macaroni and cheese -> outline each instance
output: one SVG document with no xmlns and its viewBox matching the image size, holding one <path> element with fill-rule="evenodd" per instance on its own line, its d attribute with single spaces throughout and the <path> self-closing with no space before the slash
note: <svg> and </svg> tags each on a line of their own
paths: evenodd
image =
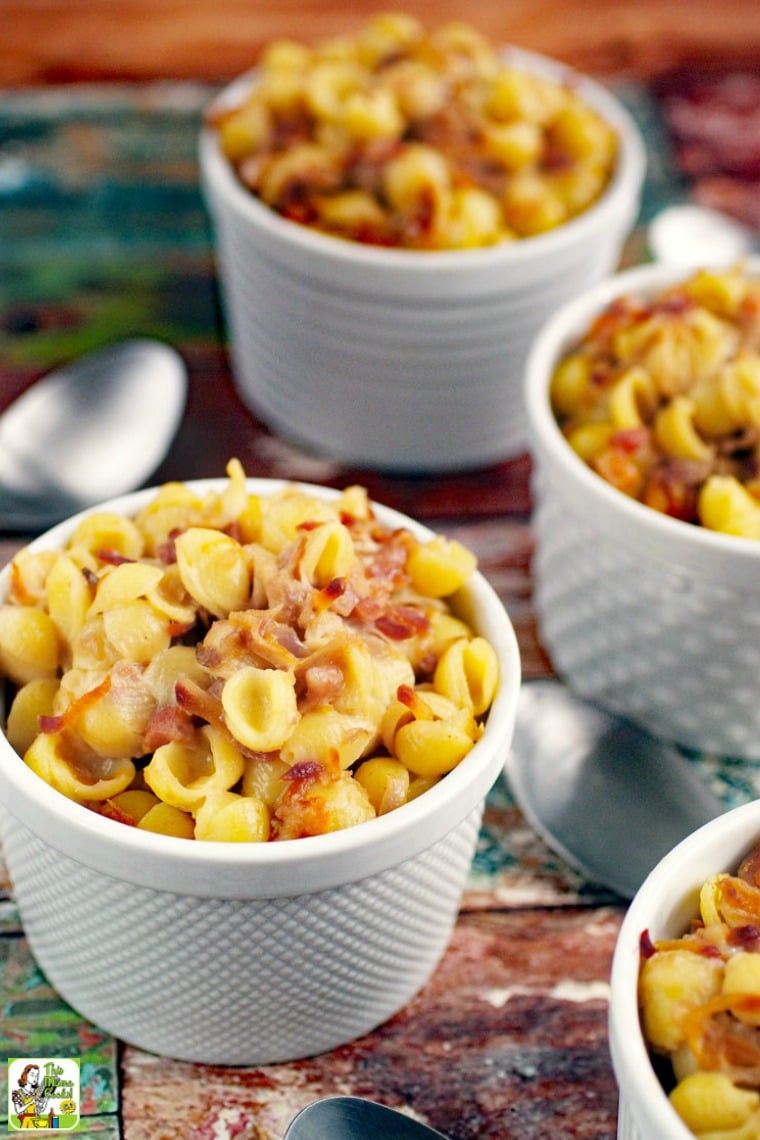
<svg viewBox="0 0 760 1140">
<path fill-rule="evenodd" d="M 463 22 L 447 23 L 427 34 L 416 18 L 390 12 L 372 18 L 357 34 L 311 46 L 280 40 L 268 46 L 247 95 L 234 107 L 215 105 L 206 120 L 218 133 L 220 146 L 243 185 L 268 206 L 289 219 L 342 238 L 377 245 L 425 250 L 482 247 L 535 235 L 554 228 L 588 208 L 604 192 L 616 165 L 618 140 L 612 127 L 567 84 L 504 63 L 479 32 Z"/>
<path fill-rule="evenodd" d="M 406 529 L 390 529 L 377 521 L 364 488 L 350 487 L 333 500 L 316 499 L 293 485 L 268 497 L 249 493 L 242 465 L 233 459 L 223 491 L 200 497 L 188 484 L 167 483 L 134 519 L 100 511 L 83 518 L 62 550 L 21 551 L 11 564 L 9 597 L 0 607 L 0 669 L 14 691 L 7 717 L 7 739 L 37 774 L 65 795 L 105 815 L 138 827 L 186 838 L 259 842 L 320 834 L 363 822 L 396 808 L 425 791 L 459 763 L 479 738 L 498 685 L 498 661 L 492 646 L 455 615 L 448 601 L 475 571 L 475 558 L 461 543 L 438 536 L 423 542 Z"/>
<path fill-rule="evenodd" d="M 718 874 L 709 878 L 701 888 L 699 917 L 682 938 L 652 943 L 647 933 L 643 934 L 639 994 L 643 1032 L 655 1057 L 665 1058 L 670 1071 L 665 1078 L 673 1106 L 695 1137 L 716 1140 L 760 1140 L 760 848 L 748 855 L 736 875 Z"/>
<path fill-rule="evenodd" d="M 603 478 L 624 493 L 665 514 L 724 533 L 760 539 L 760 281 L 736 267 L 723 272 L 702 270 L 649 300 L 627 295 L 612 301 L 555 369 L 550 392 L 553 410 L 571 447 Z"/>
</svg>

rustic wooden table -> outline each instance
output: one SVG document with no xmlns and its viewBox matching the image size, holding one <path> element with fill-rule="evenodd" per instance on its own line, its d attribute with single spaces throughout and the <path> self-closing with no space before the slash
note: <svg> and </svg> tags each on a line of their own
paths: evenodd
<svg viewBox="0 0 760 1140">
<path fill-rule="evenodd" d="M 230 374 L 218 304 L 208 224 L 196 182 L 195 140 L 201 112 L 217 85 L 252 63 L 262 43 L 275 34 L 315 36 L 358 23 L 372 7 L 358 3 L 348 16 L 331 5 L 269 4 L 128 0 L 118 5 L 71 0 L 64 9 L 54 0 L 5 0 L 0 45 L 0 321 L 0 409 L 50 366 L 92 346 L 128 334 L 160 335 L 178 346 L 191 379 L 187 410 L 173 447 L 152 482 L 222 474 L 227 457 L 237 454 L 250 474 L 303 479 L 339 486 L 362 481 L 376 497 L 470 544 L 507 608 L 518 633 L 526 679 L 552 672 L 538 639 L 532 607 L 529 457 L 457 476 L 398 478 L 375 470 L 349 469 L 299 450 L 272 435 L 241 405 Z M 397 1016 L 365 1039 L 309 1061 L 253 1069 L 226 1069 L 168 1061 L 120 1044 L 83 1020 L 52 991 L 29 953 L 9 887 L 0 902 L 0 1048 L 9 1056 L 81 1056 L 86 1135 L 133 1140 L 220 1137 L 278 1140 L 295 1112 L 318 1096 L 338 1092 L 367 1096 L 407 1109 L 456 1140 L 566 1138 L 609 1140 L 616 1135 L 616 1090 L 608 1054 L 606 1026 L 609 964 L 624 908 L 621 901 L 575 873 L 530 831 L 502 778 L 489 798 L 482 836 L 451 946 L 428 987 Z M 485 1 L 465 14 L 491 36 L 550 53 L 592 71 L 617 89 L 639 120 L 649 146 L 650 167 L 638 230 L 631 236 L 625 261 L 644 259 L 643 226 L 659 205 L 688 194 L 719 205 L 760 227 L 760 20 L 756 0 L 692 1 L 687 28 L 680 3 L 575 4 L 572 8 L 542 0 L 496 6 Z M 461 14 L 456 4 L 406 6 L 431 21 Z M 0 565 L 18 550 L 26 536 L 0 532 Z M 4 1119 L 3 1065 L 0 1056 L 0 1120 Z"/>
</svg>

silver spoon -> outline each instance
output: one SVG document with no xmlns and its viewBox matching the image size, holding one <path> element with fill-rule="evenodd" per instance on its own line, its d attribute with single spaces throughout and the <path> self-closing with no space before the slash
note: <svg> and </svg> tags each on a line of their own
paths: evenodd
<svg viewBox="0 0 760 1140">
<path fill-rule="evenodd" d="M 187 387 L 186 367 L 178 353 L 165 343 L 136 337 L 99 349 L 57 369 L 32 385 L 0 415 L 0 528 L 23 531 L 41 530 L 71 514 L 140 486 L 161 462 L 178 427 L 184 409 Z"/>
<path fill-rule="evenodd" d="M 512 749 L 506 764 L 506 774 L 514 797 L 531 826 L 569 863 L 592 880 L 609 887 L 624 898 L 631 899 L 651 869 L 681 839 L 724 811 L 724 805 L 709 791 L 682 753 L 627 721 L 614 716 L 573 694 L 565 685 L 555 680 L 534 680 L 522 685 Z"/>
<path fill-rule="evenodd" d="M 395 1110 L 367 1099 L 350 1096 L 333 1096 L 316 1101 L 300 1111 L 287 1129 L 283 1140 L 380 1140 L 446 1140 L 443 1134 Z"/>
<path fill-rule="evenodd" d="M 713 209 L 693 203 L 679 203 L 665 208 L 654 217 L 647 230 L 647 241 L 650 253 L 656 260 L 691 270 L 703 265 L 728 266 L 758 249 L 760 245 L 757 235 L 734 219 Z"/>
</svg>

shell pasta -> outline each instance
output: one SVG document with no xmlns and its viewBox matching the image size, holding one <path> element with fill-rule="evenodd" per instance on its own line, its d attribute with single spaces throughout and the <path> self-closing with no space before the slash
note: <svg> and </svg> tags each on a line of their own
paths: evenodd
<svg viewBox="0 0 760 1140">
<path fill-rule="evenodd" d="M 471 249 L 524 239 L 555 228 L 592 206 L 606 190 L 617 164 L 618 141 L 615 131 L 582 97 L 572 79 L 554 79 L 504 62 L 481 33 L 463 21 L 452 21 L 427 32 L 416 18 L 403 13 L 376 13 L 356 34 L 309 45 L 279 39 L 265 48 L 249 90 L 234 106 L 214 105 L 206 118 L 242 186 L 285 218 L 342 239 L 376 245 L 420 250 Z"/>
<path fill-rule="evenodd" d="M 646 932 L 642 935 L 639 998 L 643 1033 L 655 1058 L 666 1063 L 661 1074 L 674 1109 L 694 1135 L 705 1140 L 760 1140 L 760 870 L 760 848 L 749 853 L 736 874 L 719 873 L 706 880 L 701 888 L 698 915 L 682 938 L 652 942 Z"/>
<path fill-rule="evenodd" d="M 555 369 L 550 392 L 554 413 L 570 445 L 601 477 L 626 494 L 663 513 L 726 534 L 760 539 L 760 281 L 738 266 L 724 272 L 703 270 L 649 300 L 630 295 L 616 299 L 601 313 Z"/>
<path fill-rule="evenodd" d="M 415 798 L 458 764 L 478 740 L 500 681 L 495 650 L 454 612 L 449 602 L 475 571 L 475 557 L 458 542 L 437 537 L 423 542 L 406 529 L 391 529 L 379 523 L 363 488 L 351 486 L 334 499 L 319 499 L 292 485 L 266 496 L 250 494 L 241 463 L 231 460 L 223 490 L 197 496 L 190 485 L 166 484 L 132 520 L 96 512 L 78 526 L 63 550 L 20 552 L 11 564 L 9 595 L 0 608 L 0 668 L 8 688 L 7 736 L 38 776 L 78 803 L 128 825 L 174 836 L 212 841 L 259 842 L 320 834 L 371 820 Z"/>
</svg>

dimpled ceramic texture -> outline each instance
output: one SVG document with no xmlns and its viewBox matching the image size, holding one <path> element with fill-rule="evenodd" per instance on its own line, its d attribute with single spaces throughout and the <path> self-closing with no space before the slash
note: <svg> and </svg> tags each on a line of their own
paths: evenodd
<svg viewBox="0 0 760 1140">
<path fill-rule="evenodd" d="M 666 517 L 622 495 L 591 471 L 571 450 L 560 433 L 549 406 L 548 385 L 556 361 L 610 298 L 626 292 L 654 292 L 683 276 L 683 270 L 651 266 L 621 274 L 580 297 L 552 318 L 538 336 L 527 367 L 526 395 L 534 465 L 535 600 L 541 638 L 558 673 L 579 693 L 634 720 L 661 737 L 699 750 L 755 760 L 760 759 L 760 707 L 757 678 L 760 667 L 760 543 L 710 532 Z"/>
<path fill-rule="evenodd" d="M 682 935 L 698 912 L 698 899 L 701 886 L 710 875 L 724 871 L 735 872 L 743 858 L 760 840 L 760 805 L 759 801 L 735 809 L 700 828 L 671 851 L 648 876 L 632 902 L 622 925 L 613 957 L 609 1014 L 610 1047 L 615 1076 L 621 1090 L 617 1140 L 693 1140 L 693 1136 L 673 1110 L 652 1066 L 640 1026 L 638 1004 L 639 945 L 642 932 L 648 930 L 652 940 L 676 938 Z"/>
<path fill-rule="evenodd" d="M 478 833 L 481 811 L 479 807 L 445 838 L 421 854 L 368 879 L 310 895 L 258 900 L 210 899 L 142 888 L 77 863 L 9 817 L 3 829 L 3 845 L 12 879 L 16 884 L 29 945 L 55 988 L 82 1014 L 115 1036 L 158 1054 L 219 1064 L 259 1064 L 284 1061 L 328 1050 L 371 1030 L 401 1008 L 428 980 L 449 940 Z"/>
<path fill-rule="evenodd" d="M 429 979 L 450 938 L 476 843 L 485 796 L 502 769 L 511 740 L 520 680 L 519 654 L 513 629 L 498 598 L 479 573 L 463 593 L 459 613 L 494 646 L 500 661 L 501 683 L 482 737 L 456 769 L 416 800 L 367 824 L 326 835 L 277 843 L 251 844 L 195 842 L 156 835 L 112 821 L 69 801 L 37 777 L 0 735 L 0 838 L 23 925 L 36 959 L 53 986 L 77 1010 L 116 1037 L 153 1052 L 202 1063 L 261 1064 L 298 1059 L 352 1041 L 396 1013 Z M 103 505 L 103 509 L 133 515 L 153 497 L 151 489 Z M 391 527 L 405 526 L 424 538 L 431 533 L 397 512 L 376 506 L 377 517 Z M 35 542 L 35 549 L 59 548 L 77 523 L 71 519 Z M 249 480 L 250 491 L 267 496 L 284 485 L 279 481 Z M 226 480 L 187 484 L 200 494 L 226 486 Z M 300 484 L 316 497 L 335 497 L 336 491 Z M 8 570 L 0 576 L 0 598 L 8 591 Z"/>
<path fill-rule="evenodd" d="M 571 82 L 617 129 L 621 145 L 617 173 L 602 199 L 578 218 L 550 233 L 490 249 L 431 253 L 383 249 L 332 238 L 281 218 L 246 191 L 222 157 L 213 132 L 203 131 L 200 146 L 201 173 L 212 222 L 234 374 L 243 399 L 276 432 L 335 460 L 401 471 L 461 469 L 504 459 L 525 449 L 526 433 L 521 386 L 526 353 L 537 328 L 562 302 L 615 269 L 623 243 L 636 219 L 644 170 L 644 147 L 632 118 L 608 90 L 547 59 L 513 49 L 506 56 L 520 66 Z M 221 98 L 233 103 L 256 78 L 239 79 Z"/>
</svg>

